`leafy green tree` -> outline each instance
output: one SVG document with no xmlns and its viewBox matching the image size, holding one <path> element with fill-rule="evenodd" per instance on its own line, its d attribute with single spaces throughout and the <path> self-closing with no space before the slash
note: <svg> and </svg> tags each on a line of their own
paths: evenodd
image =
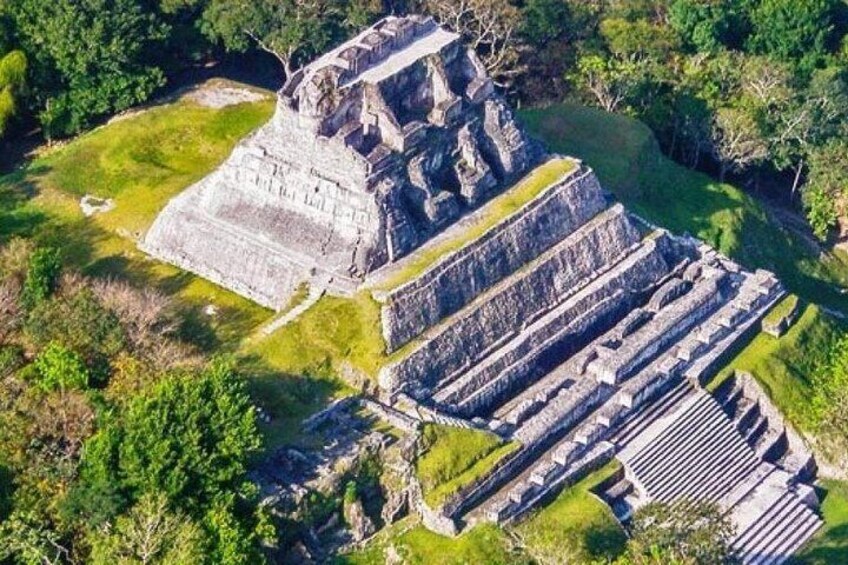
<svg viewBox="0 0 848 565">
<path fill-rule="evenodd" d="M 89 379 L 88 370 L 81 357 L 72 351 L 56 343 L 52 343 L 39 354 L 34 363 L 38 376 L 37 386 L 45 392 L 57 390 L 65 391 L 74 389 L 83 390 L 88 387 Z"/>
<path fill-rule="evenodd" d="M 809 170 L 803 196 L 808 219 L 817 237 L 824 239 L 848 208 L 846 201 L 848 194 L 848 140 L 836 138 L 821 146 L 814 148 L 809 155 Z"/>
<path fill-rule="evenodd" d="M 817 372 L 814 379 L 814 395 L 812 405 L 821 445 L 826 451 L 829 459 L 845 468 L 848 464 L 846 457 L 848 450 L 848 337 L 843 337 L 832 346 L 828 363 Z"/>
<path fill-rule="evenodd" d="M 719 180 L 723 182 L 727 172 L 731 170 L 740 173 L 752 166 L 762 163 L 768 156 L 768 142 L 755 113 L 747 106 L 719 108 L 715 115 L 712 130 L 712 142 L 713 154 L 720 165 Z"/>
<path fill-rule="evenodd" d="M 164 496 L 156 494 L 146 494 L 127 513 L 118 517 L 112 527 L 108 529 L 93 530 L 88 540 L 92 547 L 90 562 L 96 565 L 111 565 L 117 563 L 128 564 L 143 564 L 200 563 L 204 561 L 205 539 L 203 531 L 196 523 L 182 513 L 170 510 Z"/>
<path fill-rule="evenodd" d="M 10 559 L 14 558 L 16 562 L 28 565 L 58 564 L 66 561 L 69 556 L 69 551 L 62 543 L 61 536 L 44 524 L 44 519 L 32 512 L 14 512 L 8 519 L 0 522 L 0 561 L 5 562 Z"/>
<path fill-rule="evenodd" d="M 22 294 L 22 300 L 25 308 L 31 310 L 46 300 L 56 289 L 61 271 L 61 263 L 58 251 L 52 248 L 38 248 L 30 256 Z"/>
<path fill-rule="evenodd" d="M 738 48 L 742 46 L 746 38 L 749 25 L 745 3 L 735 0 L 673 0 L 669 7 L 669 24 L 679 35 L 687 48 L 700 52 L 714 52 L 724 47 Z"/>
<path fill-rule="evenodd" d="M 0 50 L 0 139 L 5 134 L 12 119 L 17 113 L 19 108 L 19 100 L 26 82 L 27 60 L 23 52 L 16 50 L 5 54 Z"/>
<path fill-rule="evenodd" d="M 203 6 L 201 25 L 205 34 L 215 40 L 220 40 L 228 50 L 242 52 L 254 46 L 276 56 L 288 77 L 302 64 L 323 51 L 335 41 L 347 35 L 351 30 L 360 28 L 377 13 L 377 9 L 368 0 L 358 0 L 347 2 L 340 0 L 209 0 L 202 2 L 187 0 L 168 0 L 173 4 L 199 4 Z"/>
<path fill-rule="evenodd" d="M 163 496 L 172 511 L 185 513 L 203 524 L 213 554 L 221 558 L 210 562 L 233 563 L 249 562 L 256 557 L 257 538 L 261 523 L 254 507 L 256 487 L 246 479 L 248 460 L 261 446 L 253 408 L 242 383 L 225 361 L 214 361 L 200 376 L 187 373 L 167 376 L 151 388 L 143 391 L 130 401 L 120 416 L 97 433 L 86 447 L 79 490 L 72 498 L 74 512 L 90 523 L 112 518 L 97 508 L 102 502 L 114 506 L 152 494 Z"/>
<path fill-rule="evenodd" d="M 642 66 L 638 62 L 611 57 L 607 58 L 596 54 L 589 54 L 580 57 L 577 63 L 577 69 L 571 76 L 573 82 L 584 91 L 591 95 L 600 107 L 609 112 L 614 112 L 624 105 L 627 100 L 635 95 L 645 79 L 645 74 L 642 70 Z"/>
<path fill-rule="evenodd" d="M 47 138 L 78 132 L 98 116 L 125 109 L 147 99 L 154 90 L 165 83 L 163 72 L 150 62 L 156 59 L 157 47 L 166 36 L 167 28 L 142 0 L 9 0 L 9 9 L 16 25 L 17 32 L 25 51 L 35 56 L 33 64 L 37 66 L 34 83 L 43 106 L 40 116 Z"/>
<path fill-rule="evenodd" d="M 734 562 L 732 549 L 730 543 L 734 535 L 734 529 L 730 520 L 717 505 L 705 502 L 679 501 L 671 504 L 651 503 L 639 509 L 633 519 L 626 551 L 618 563 L 623 564 L 650 564 L 671 563 L 683 565 L 711 565 Z"/>
<path fill-rule="evenodd" d="M 572 25 L 570 8 L 566 0 L 528 0 L 524 5 L 522 10 L 523 20 L 522 32 L 531 44 L 537 47 L 543 47 L 549 42 L 568 32 Z"/>
<path fill-rule="evenodd" d="M 798 65 L 802 70 L 810 71 L 823 59 L 826 54 L 835 48 L 836 34 L 835 17 L 839 0 L 806 0 L 802 2 L 795 0 L 762 0 L 751 14 L 753 30 L 750 40 L 750 46 L 755 52 L 765 54 L 786 62 Z"/>
</svg>

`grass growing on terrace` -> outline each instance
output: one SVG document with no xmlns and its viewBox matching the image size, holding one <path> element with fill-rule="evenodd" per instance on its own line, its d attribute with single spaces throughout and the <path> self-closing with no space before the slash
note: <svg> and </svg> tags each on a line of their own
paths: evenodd
<svg viewBox="0 0 848 565">
<path fill-rule="evenodd" d="M 581 158 L 596 171 L 602 183 L 631 209 L 653 222 L 677 233 L 689 232 L 738 260 L 749 268 L 761 267 L 775 272 L 788 288 L 807 300 L 828 305 L 848 313 L 848 295 L 841 294 L 840 289 L 848 284 L 848 262 L 842 254 L 830 253 L 820 260 L 818 250 L 802 235 L 778 225 L 761 203 L 734 186 L 716 181 L 704 174 L 686 169 L 662 155 L 649 128 L 637 120 L 573 104 L 563 104 L 544 108 L 521 111 L 520 115 L 532 133 L 543 139 L 551 150 Z"/>
<path fill-rule="evenodd" d="M 793 294 L 788 296 L 770 310 L 768 314 L 764 317 L 763 322 L 769 324 L 777 324 L 797 308 L 799 301 L 798 296 Z"/>
<path fill-rule="evenodd" d="M 324 296 L 295 320 L 269 336 L 249 345 L 247 350 L 264 358 L 274 369 L 295 374 L 328 375 L 345 370 L 346 366 L 369 376 L 375 376 L 379 368 L 385 360 L 385 349 L 380 331 L 380 306 L 364 291 L 351 298 Z"/>
<path fill-rule="evenodd" d="M 619 470 L 620 463 L 613 461 L 565 490 L 551 503 L 535 512 L 515 527 L 516 536 L 523 541 L 526 551 L 540 563 L 605 563 L 613 560 L 623 552 L 626 541 L 626 535 L 607 505 L 590 491 Z"/>
<path fill-rule="evenodd" d="M 518 448 L 518 444 L 514 442 L 507 443 L 494 434 L 478 430 L 429 424 L 423 429 L 424 439 L 427 450 L 415 463 L 416 473 L 424 492 L 425 501 L 432 507 L 437 507 L 446 501 L 449 496 L 457 492 L 461 488 L 487 473 L 501 459 Z"/>
<path fill-rule="evenodd" d="M 815 305 L 811 304 L 805 306 L 799 318 L 780 339 L 761 332 L 727 364 L 725 369 L 710 383 L 710 388 L 715 388 L 736 369 L 752 373 L 768 395 L 786 417 L 800 430 L 813 431 L 810 410 L 810 400 L 812 396 L 812 383 L 810 379 L 816 366 L 826 360 L 832 345 L 844 328 L 839 322 Z"/>
<path fill-rule="evenodd" d="M 515 185 L 483 206 L 473 217 L 448 237 L 443 238 L 419 250 L 395 272 L 391 273 L 385 281 L 381 281 L 378 285 L 381 289 L 393 289 L 419 276 L 445 256 L 462 248 L 480 237 L 493 227 L 510 216 L 536 197 L 544 190 L 575 168 L 575 163 L 569 159 L 551 159 L 536 168 Z"/>
</svg>

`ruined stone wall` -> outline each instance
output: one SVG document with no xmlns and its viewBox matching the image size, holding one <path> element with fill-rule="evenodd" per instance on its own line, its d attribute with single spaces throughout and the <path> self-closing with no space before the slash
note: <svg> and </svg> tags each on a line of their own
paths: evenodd
<svg viewBox="0 0 848 565">
<path fill-rule="evenodd" d="M 389 351 L 395 350 L 444 318 L 456 312 L 478 295 L 538 256 L 603 210 L 606 205 L 597 179 L 591 171 L 579 169 L 549 189 L 516 213 L 467 246 L 443 259 L 421 276 L 391 291 L 381 311 L 384 337 Z M 614 234 L 625 240 L 635 241 L 635 231 L 631 228 Z M 618 240 L 613 239 L 609 242 L 617 249 Z"/>
<path fill-rule="evenodd" d="M 559 298 L 551 287 L 527 288 L 528 295 L 510 294 L 499 300 L 492 300 L 456 319 L 434 336 L 402 359 L 383 368 L 380 373 L 380 384 L 386 391 L 399 391 L 409 386 L 431 386 L 438 382 L 473 366 L 494 347 L 513 337 L 539 314 L 544 314 Z M 623 289 L 647 290 L 672 268 L 656 241 L 650 239 L 639 252 L 632 254 L 598 280 L 593 281 L 554 311 L 560 328 L 587 312 L 597 304 Z"/>
</svg>

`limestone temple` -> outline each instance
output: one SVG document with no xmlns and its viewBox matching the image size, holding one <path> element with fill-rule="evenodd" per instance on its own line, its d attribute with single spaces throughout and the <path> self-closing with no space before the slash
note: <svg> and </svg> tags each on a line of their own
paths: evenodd
<svg viewBox="0 0 848 565">
<path fill-rule="evenodd" d="M 227 161 L 214 173 L 172 200 L 145 237 L 142 247 L 151 254 L 203 276 L 267 306 L 280 309 L 298 285 L 311 280 L 340 292 L 355 288 L 364 275 L 405 255 L 468 209 L 479 205 L 525 172 L 542 153 L 514 122 L 511 110 L 497 94 L 474 52 L 463 45 L 458 36 L 435 25 L 431 18 L 387 18 L 294 74 L 281 91 L 273 120 L 240 144 Z"/>
<path fill-rule="evenodd" d="M 449 535 L 480 521 L 513 522 L 549 496 L 615 456 L 624 464 L 624 475 L 603 494 L 621 521 L 646 502 L 703 499 L 717 502 L 737 526 L 735 547 L 744 563 L 782 563 L 821 526 L 812 480 L 817 468 L 809 450 L 751 378 L 739 374 L 712 394 L 701 387 L 739 341 L 759 329 L 762 317 L 786 292 L 769 271 L 749 272 L 694 238 L 675 236 L 633 215 L 602 189 L 592 169 L 576 159 L 546 154 L 522 132 L 473 53 L 454 35 L 426 19 L 388 17 L 296 73 L 281 90 L 275 118 L 240 144 L 221 168 L 171 201 L 144 239 L 143 249 L 269 306 L 280 307 L 300 283 L 325 284 L 330 292 L 368 291 L 381 304 L 382 330 L 390 360 L 379 373 L 380 399 L 367 399 L 367 406 L 394 424 L 414 432 L 424 421 L 487 430 L 520 445 L 483 476 L 457 490 L 440 508 L 429 508 L 414 487 L 411 500 L 428 527 Z M 488 201 L 531 171 L 545 168 L 559 172 L 539 193 L 480 233 L 462 235 L 475 220 L 490 213 Z M 410 263 L 451 237 L 463 243 L 418 272 L 409 270 Z"/>
</svg>

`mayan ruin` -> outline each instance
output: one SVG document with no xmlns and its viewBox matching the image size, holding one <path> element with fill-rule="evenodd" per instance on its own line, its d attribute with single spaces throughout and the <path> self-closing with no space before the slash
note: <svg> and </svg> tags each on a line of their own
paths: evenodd
<svg viewBox="0 0 848 565">
<path fill-rule="evenodd" d="M 471 49 L 430 19 L 388 17 L 299 71 L 280 90 L 274 119 L 242 142 L 217 171 L 172 200 L 143 240 L 143 249 L 275 309 L 302 283 L 319 284 L 335 295 L 366 291 L 381 305 L 381 331 L 389 361 L 379 372 L 379 394 L 365 405 L 395 424 L 413 430 L 425 422 L 487 430 L 519 446 L 486 473 L 433 509 L 415 496 L 414 505 L 429 529 L 451 536 L 478 522 L 512 523 L 565 486 L 614 457 L 623 463 L 626 474 L 603 495 L 622 522 L 647 501 L 710 500 L 731 516 L 737 533 L 732 544 L 744 563 L 780 563 L 821 527 L 813 487 L 817 463 L 752 379 L 741 374 L 713 394 L 702 388 L 705 377 L 737 342 L 758 329 L 764 314 L 786 294 L 780 282 L 768 271 L 749 272 L 696 239 L 670 233 L 635 216 L 605 192 L 590 166 L 567 156 L 549 155 L 523 132 Z M 543 187 L 508 214 L 497 217 L 492 198 L 535 174 L 546 179 Z M 441 252 L 444 241 L 461 241 L 461 245 Z"/>
<path fill-rule="evenodd" d="M 848 565 L 848 0 L 0 0 L 0 565 Z"/>
<path fill-rule="evenodd" d="M 436 232 L 518 179 L 539 157 L 540 149 L 517 127 L 510 109 L 497 94 L 474 52 L 464 46 L 457 35 L 436 26 L 430 18 L 386 19 L 297 72 L 280 92 L 274 119 L 243 142 L 217 171 L 172 201 L 145 237 L 143 248 L 152 254 L 201 275 L 272 308 L 281 308 L 300 283 L 312 281 L 343 293 L 355 288 L 366 274 L 409 253 Z"/>
</svg>

